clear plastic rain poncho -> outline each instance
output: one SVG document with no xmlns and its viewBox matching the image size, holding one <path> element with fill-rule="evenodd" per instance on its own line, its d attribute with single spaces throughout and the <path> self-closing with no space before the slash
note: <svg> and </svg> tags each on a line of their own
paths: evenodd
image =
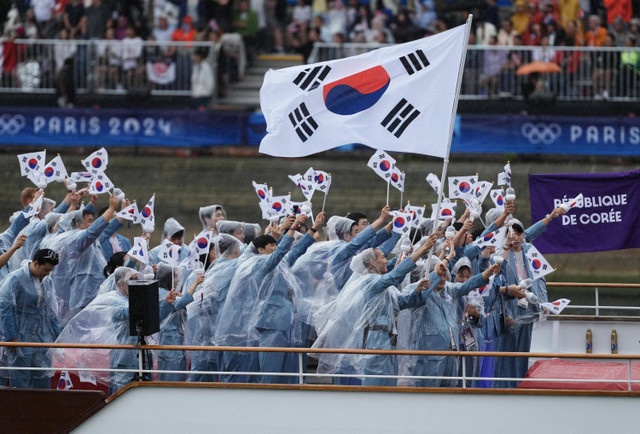
<svg viewBox="0 0 640 434">
<path fill-rule="evenodd" d="M 207 225 L 206 218 L 211 218 L 214 213 L 219 209 L 221 210 L 226 220 L 227 215 L 225 210 L 223 206 L 215 204 L 199 208 L 199 217 L 201 222 L 203 226 L 203 231 L 208 229 Z"/>
<path fill-rule="evenodd" d="M 0 340 L 5 341 L 16 339 L 21 342 L 54 342 L 60 331 L 60 326 L 56 317 L 57 303 L 52 293 L 50 277 L 45 277 L 41 283 L 41 290 L 37 289 L 29 268 L 29 263 L 25 262 L 20 268 L 16 270 L 3 280 L 0 286 Z M 0 359 L 3 364 L 7 362 L 13 367 L 30 366 L 35 361 L 38 367 L 45 367 L 50 366 L 50 361 L 46 354 L 47 350 L 42 348 L 18 348 L 13 351 L 3 347 L 0 351 Z M 30 378 L 42 378 L 50 375 L 50 371 L 30 371 Z"/>
<path fill-rule="evenodd" d="M 10 263 L 11 269 L 17 269 L 24 260 L 31 260 L 36 251 L 57 233 L 58 227 L 57 223 L 64 214 L 50 212 L 41 220 L 32 218 L 29 224 L 21 233 L 27 235 L 24 246 L 16 251 L 11 258 Z"/>
<path fill-rule="evenodd" d="M 107 344 L 137 344 L 137 337 L 130 336 L 129 323 L 129 312 L 128 283 L 135 271 L 125 267 L 119 267 L 113 274 L 118 290 L 105 293 L 96 298 L 84 309 L 69 321 L 55 342 L 60 343 Z M 60 349 L 50 349 L 54 368 L 109 368 L 138 369 L 137 351 L 133 350 Z M 93 371 L 78 371 L 81 381 L 94 383 L 98 382 L 110 385 L 110 390 L 114 391 L 131 381 L 134 373 L 113 373 Z"/>
<path fill-rule="evenodd" d="M 214 332 L 218 322 L 218 316 L 226 298 L 228 289 L 238 264 L 238 258 L 243 244 L 237 238 L 227 234 L 221 234 L 212 240 L 215 248 L 216 259 L 205 274 L 205 280 L 194 294 L 194 302 L 187 306 L 188 329 L 187 338 L 188 344 L 199 345 L 212 345 Z M 194 278 L 185 282 L 190 285 L 196 276 L 190 276 Z"/>
<path fill-rule="evenodd" d="M 107 262 L 103 257 L 98 239 L 107 226 L 102 227 L 95 222 L 86 230 L 76 229 L 76 223 L 82 220 L 82 211 L 77 211 L 63 215 L 59 220 L 60 229 L 64 231 L 48 239 L 45 243 L 41 243 L 41 248 L 50 248 L 59 253 L 60 263 L 51 273 L 55 295 L 63 302 L 63 316 L 60 320 L 64 323 L 81 308 L 89 304 L 96 295 L 103 280 L 103 270 Z M 64 309 L 70 310 L 65 313 Z"/>
<path fill-rule="evenodd" d="M 220 234 L 225 234 L 232 235 L 239 239 L 240 241 L 244 242 L 244 227 L 242 222 L 233 221 L 227 220 L 221 220 L 216 223 L 217 229 Z"/>
<path fill-rule="evenodd" d="M 483 285 L 481 275 L 474 276 L 464 283 L 453 283 L 448 268 L 445 286 L 442 290 L 436 290 L 437 282 L 441 280 L 431 273 L 440 261 L 437 257 L 432 257 L 430 263 L 431 289 L 422 292 L 426 303 L 417 309 L 413 309 L 411 319 L 404 317 L 401 326 L 402 333 L 409 336 L 410 340 L 402 343 L 410 350 L 455 350 L 459 349 L 460 321 L 458 310 L 460 299 L 470 291 Z M 448 376 L 457 375 L 457 358 L 448 356 L 417 356 L 409 359 L 408 364 L 402 367 L 403 372 L 419 376 Z M 437 380 L 416 380 L 415 384 L 422 386 L 450 386 L 455 385 L 455 380 Z"/>
<path fill-rule="evenodd" d="M 320 310 L 314 317 L 318 337 L 312 348 L 395 349 L 397 333 L 397 317 L 400 307 L 398 298 L 402 295 L 393 284 L 402 280 L 411 267 L 398 267 L 390 273 L 382 275 L 376 270 L 376 256 L 375 249 L 370 248 L 355 256 L 351 263 L 353 275 L 336 300 Z M 318 372 L 326 373 L 371 374 L 382 375 L 397 373 L 397 365 L 394 357 L 375 355 L 341 354 L 317 354 L 318 361 Z M 411 302 L 420 303 L 417 293 Z"/>
<path fill-rule="evenodd" d="M 324 242 L 317 242 L 310 247 L 305 254 L 300 257 L 294 265 L 292 270 L 299 282 L 300 288 L 302 292 L 302 300 L 298 300 L 298 304 L 297 308 L 300 316 L 307 325 L 312 325 L 312 317 L 319 309 L 334 300 L 338 295 L 338 290 L 329 266 L 330 252 L 335 245 L 340 244 L 340 241 L 326 241 Z M 313 338 L 308 336 L 307 339 Z"/>
<path fill-rule="evenodd" d="M 238 260 L 238 266 L 229 286 L 225 303 L 220 313 L 214 341 L 217 346 L 257 346 L 257 331 L 252 327 L 251 322 L 253 311 L 257 301 L 259 288 L 261 283 L 255 276 L 253 268 L 264 256 L 256 253 L 251 244 Z M 247 253 L 248 249 L 254 253 Z"/>
<path fill-rule="evenodd" d="M 251 243 L 256 238 L 261 235 L 261 228 L 259 224 L 255 223 L 243 223 L 244 239 L 244 243 L 247 244 Z"/>
<path fill-rule="evenodd" d="M 171 238 L 172 236 L 181 231 L 184 232 L 185 228 L 175 219 L 171 217 L 166 220 L 163 228 L 162 239 L 163 240 Z"/>
<path fill-rule="evenodd" d="M 337 216 L 332 216 L 327 222 L 328 233 L 329 235 L 329 240 L 332 241 L 344 240 L 344 234 L 350 235 L 352 226 L 357 223 L 353 220 L 345 217 Z"/>
</svg>

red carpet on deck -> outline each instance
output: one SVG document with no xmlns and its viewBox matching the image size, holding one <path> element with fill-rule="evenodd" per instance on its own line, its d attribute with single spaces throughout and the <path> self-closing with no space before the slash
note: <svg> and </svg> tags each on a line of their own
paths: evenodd
<svg viewBox="0 0 640 434">
<path fill-rule="evenodd" d="M 553 359 L 551 360 L 541 360 L 534 363 L 528 371 L 526 378 L 581 379 L 594 379 L 611 380 L 606 382 L 591 383 L 583 382 L 541 381 L 531 381 L 523 380 L 517 387 L 531 389 L 556 389 L 624 391 L 628 391 L 628 362 L 590 362 L 586 361 Z M 632 380 L 640 380 L 640 362 L 634 362 L 632 366 Z M 632 383 L 632 391 L 640 391 L 640 383 Z"/>
</svg>

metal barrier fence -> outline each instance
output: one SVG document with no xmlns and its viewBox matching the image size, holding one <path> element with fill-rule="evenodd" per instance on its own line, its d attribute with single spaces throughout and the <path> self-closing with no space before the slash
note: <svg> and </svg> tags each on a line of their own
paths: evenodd
<svg viewBox="0 0 640 434">
<path fill-rule="evenodd" d="M 589 288 L 593 289 L 594 299 L 594 305 L 569 304 L 565 309 L 570 309 L 592 311 L 596 316 L 600 316 L 601 310 L 619 316 L 629 316 L 633 312 L 640 313 L 640 306 L 631 306 L 627 304 L 611 305 L 604 305 L 600 304 L 601 292 L 602 289 L 611 289 L 615 288 L 640 290 L 640 284 L 606 283 L 582 283 L 560 282 L 546 282 L 547 288 L 561 288 L 565 291 L 570 290 L 566 295 L 570 297 L 570 292 L 579 291 L 585 288 Z M 626 303 L 628 300 L 622 300 L 622 303 Z"/>
<path fill-rule="evenodd" d="M 149 350 L 190 351 L 215 351 L 294 353 L 298 353 L 298 371 L 294 373 L 274 372 L 239 372 L 217 371 L 197 371 L 198 374 L 217 375 L 274 376 L 298 377 L 298 384 L 304 384 L 307 377 L 341 378 L 379 378 L 403 380 L 434 379 L 457 380 L 462 388 L 468 388 L 471 381 L 480 380 L 519 382 L 526 378 L 479 377 L 467 374 L 466 358 L 481 357 L 525 357 L 551 359 L 571 359 L 604 360 L 626 362 L 627 368 L 627 378 L 572 379 L 568 378 L 527 378 L 525 380 L 533 382 L 592 383 L 625 383 L 629 392 L 633 391 L 633 384 L 640 382 L 632 378 L 632 360 L 640 360 L 640 355 L 539 353 L 475 351 L 420 351 L 398 350 L 336 349 L 283 348 L 271 347 L 223 347 L 201 346 L 119 345 L 47 344 L 40 343 L 0 342 L 0 347 L 15 348 L 44 348 L 110 350 L 138 350 L 139 365 L 137 369 L 128 368 L 81 368 L 73 366 L 39 367 L 22 367 L 0 366 L 0 369 L 11 370 L 32 371 L 107 372 L 119 372 L 137 374 L 143 379 L 145 374 L 162 373 L 189 374 L 195 373 L 191 371 L 145 369 L 142 364 L 142 353 Z M 303 364 L 303 354 L 349 354 L 411 356 L 449 356 L 458 358 L 461 364 L 460 375 L 456 376 L 379 375 L 363 374 L 340 374 L 306 373 Z"/>
<path fill-rule="evenodd" d="M 502 98 L 524 99 L 543 104 L 554 100 L 581 101 L 594 100 L 635 101 L 640 99 L 640 48 L 612 47 L 540 47 L 470 46 L 467 52 L 460 98 L 471 100 Z M 308 61 L 312 63 L 344 58 L 368 52 L 390 44 L 352 43 L 316 43 Z M 535 61 L 555 65 L 558 72 L 543 72 L 539 74 L 517 75 L 517 71 L 520 66 Z"/>
<path fill-rule="evenodd" d="M 73 83 L 73 91 L 82 94 L 108 94 L 123 95 L 128 93 L 141 94 L 186 96 L 190 95 L 193 54 L 197 48 L 207 52 L 206 60 L 216 72 L 218 47 L 214 42 L 162 42 L 135 40 L 30 40 L 18 39 L 10 44 L 5 44 L 5 71 L 0 77 L 0 92 L 9 93 L 15 92 L 41 94 L 52 94 Z"/>
</svg>

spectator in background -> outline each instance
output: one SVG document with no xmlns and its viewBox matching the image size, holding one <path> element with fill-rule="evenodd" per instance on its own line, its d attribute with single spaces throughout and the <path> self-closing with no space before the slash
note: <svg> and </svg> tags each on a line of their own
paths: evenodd
<svg viewBox="0 0 640 434">
<path fill-rule="evenodd" d="M 104 40 L 97 42 L 97 52 L 99 60 L 98 74 L 99 78 L 99 84 L 102 89 L 113 89 L 119 86 L 122 61 L 122 42 L 115 38 L 114 28 L 108 28 L 105 33 Z"/>
<path fill-rule="evenodd" d="M 554 62 L 556 58 L 556 51 L 549 47 L 549 36 L 545 35 L 540 38 L 540 46 L 541 48 L 532 52 L 532 61 L 550 62 Z"/>
<path fill-rule="evenodd" d="M 619 17 L 623 23 L 628 24 L 632 17 L 632 4 L 631 0 L 604 0 L 604 5 L 607 10 L 607 22 L 611 27 L 614 23 L 614 20 Z"/>
<path fill-rule="evenodd" d="M 629 36 L 635 39 L 637 48 L 638 47 L 640 47 L 640 18 L 633 18 L 630 23 Z"/>
<path fill-rule="evenodd" d="M 314 27 L 317 31 L 319 35 L 320 42 L 332 42 L 332 35 L 326 23 L 325 19 L 320 14 L 314 17 Z"/>
<path fill-rule="evenodd" d="M 359 5 L 356 15 L 350 27 L 349 32 L 349 37 L 352 42 L 365 42 L 365 34 L 371 30 L 371 15 L 369 7 L 366 5 Z"/>
<path fill-rule="evenodd" d="M 499 9 L 497 5 L 496 0 L 487 0 L 484 11 L 483 10 L 482 17 L 483 21 L 490 23 L 497 29 L 499 21 Z"/>
<path fill-rule="evenodd" d="M 525 45 L 530 46 L 539 46 L 541 41 L 542 33 L 541 27 L 539 23 L 535 22 L 531 22 L 523 36 L 523 40 Z"/>
<path fill-rule="evenodd" d="M 143 40 L 137 35 L 134 27 L 131 24 L 127 29 L 127 35 L 122 41 L 122 69 L 125 77 L 126 88 L 130 89 L 135 86 L 139 86 L 142 81 L 142 77 L 144 70 L 144 66 L 142 63 Z"/>
<path fill-rule="evenodd" d="M 286 4 L 285 0 L 265 0 L 265 8 L 266 28 L 267 38 L 271 41 L 268 45 L 268 49 L 270 48 L 275 51 L 280 53 L 284 53 L 284 44 L 283 29 L 285 29 L 286 23 Z"/>
<path fill-rule="evenodd" d="M 107 28 L 111 26 L 111 16 L 112 12 L 111 8 L 104 3 L 103 0 L 92 0 L 92 4 L 86 10 L 86 36 L 90 39 L 99 39 L 104 37 Z"/>
<path fill-rule="evenodd" d="M 68 33 L 69 39 L 78 39 L 86 33 L 86 12 L 81 0 L 71 0 L 65 7 L 63 15 L 63 22 L 64 28 Z"/>
<path fill-rule="evenodd" d="M 565 37 L 564 29 L 561 28 L 559 29 L 556 21 L 551 21 L 546 24 L 546 35 L 549 39 L 549 46 L 555 46 L 559 45 L 560 41 Z"/>
<path fill-rule="evenodd" d="M 116 24 L 114 28 L 114 35 L 117 40 L 122 40 L 126 37 L 127 29 L 129 25 L 129 21 L 126 16 L 122 14 L 118 14 L 116 21 Z"/>
<path fill-rule="evenodd" d="M 573 42 L 571 46 L 584 46 L 585 42 L 583 34 L 579 30 L 578 23 L 575 21 L 570 21 L 568 23 L 564 40 L 568 38 L 572 38 Z"/>
<path fill-rule="evenodd" d="M 31 39 L 35 39 L 39 38 L 39 33 L 37 23 L 36 23 L 33 9 L 30 8 L 25 15 L 25 19 L 23 27 L 24 33 L 24 37 Z"/>
<path fill-rule="evenodd" d="M 638 87 L 638 83 L 640 79 L 640 54 L 634 50 L 629 50 L 621 53 L 621 63 L 620 72 L 618 77 L 619 83 L 618 88 L 621 95 L 626 96 L 637 95 L 632 92 L 637 91 Z M 637 42 L 634 37 L 630 36 L 626 42 L 625 47 L 630 49 L 635 47 Z"/>
<path fill-rule="evenodd" d="M 54 30 L 53 27 L 52 12 L 56 3 L 55 0 L 31 0 L 31 4 L 35 18 L 35 22 L 38 27 L 41 37 L 46 38 L 53 37 Z"/>
<path fill-rule="evenodd" d="M 372 20 L 372 30 L 369 35 L 368 42 L 389 43 L 395 43 L 395 40 L 390 30 L 385 27 L 386 17 L 383 13 L 379 12 Z"/>
<path fill-rule="evenodd" d="M 401 9 L 391 24 L 391 31 L 396 43 L 402 43 L 412 41 L 418 39 L 424 34 L 424 30 L 421 29 L 413 24 L 410 18 L 409 13 L 406 9 Z"/>
<path fill-rule="evenodd" d="M 478 45 L 489 45 L 489 39 L 493 36 L 497 36 L 497 30 L 495 26 L 491 22 L 485 21 L 481 18 L 475 23 L 476 25 L 475 35 Z"/>
<path fill-rule="evenodd" d="M 557 3 L 554 1 L 549 1 L 544 7 L 542 11 L 542 20 L 543 24 L 547 25 L 552 22 L 556 23 L 560 22 L 560 16 Z"/>
<path fill-rule="evenodd" d="M 525 0 L 517 0 L 515 4 L 515 11 L 511 18 L 511 22 L 516 33 L 520 35 L 524 34 L 529 24 L 530 16 L 528 6 Z"/>
<path fill-rule="evenodd" d="M 193 26 L 192 18 L 187 15 L 182 20 L 181 27 L 175 30 L 172 35 L 171 38 L 172 41 L 186 41 L 190 42 L 195 40 L 196 30 Z"/>
<path fill-rule="evenodd" d="M 601 26 L 601 21 L 599 16 L 595 15 L 591 15 L 589 18 L 589 27 L 584 36 L 585 44 L 588 46 L 592 46 L 599 47 L 604 45 L 606 38 L 607 34 L 607 30 Z"/>
<path fill-rule="evenodd" d="M 504 19 L 501 24 L 501 28 L 498 33 L 497 41 L 497 45 L 508 46 L 513 45 L 513 38 L 517 33 L 513 28 L 512 21 L 508 19 Z"/>
<path fill-rule="evenodd" d="M 175 30 L 175 26 L 170 26 L 166 15 L 163 14 L 158 17 L 158 24 L 154 29 L 152 34 L 155 40 L 162 44 L 167 42 L 171 40 L 171 36 Z"/>
<path fill-rule="evenodd" d="M 206 109 L 210 104 L 214 89 L 214 76 L 210 65 L 205 61 L 206 55 L 201 49 L 196 49 L 193 56 L 193 67 L 191 77 L 191 96 L 194 107 L 200 110 Z"/>
<path fill-rule="evenodd" d="M 577 23 L 580 17 L 580 5 L 578 0 L 558 0 L 558 4 L 560 17 L 563 28 L 568 32 L 570 23 L 571 22 Z"/>
<path fill-rule="evenodd" d="M 312 11 L 310 5 L 306 4 L 305 0 L 298 0 L 296 5 L 293 9 L 292 16 L 292 23 L 290 24 L 296 25 L 299 29 L 305 33 L 310 22 L 312 17 Z"/>
<path fill-rule="evenodd" d="M 258 17 L 256 13 L 250 9 L 249 0 L 240 0 L 237 11 L 234 18 L 233 31 L 241 35 L 248 52 L 250 53 L 250 57 L 254 57 L 257 47 L 258 21 Z"/>
<path fill-rule="evenodd" d="M 612 92 L 611 85 L 614 74 L 619 69 L 620 59 L 618 52 L 610 51 L 596 51 L 594 54 L 594 70 L 592 79 L 594 88 L 594 100 L 608 100 Z M 608 34 L 605 40 L 604 47 L 614 47 L 614 37 L 610 34 Z"/>
<path fill-rule="evenodd" d="M 500 73 L 507 60 L 507 54 L 506 50 L 498 49 L 492 50 L 484 50 L 482 53 L 483 58 L 482 67 L 479 84 L 484 90 L 487 96 L 493 96 L 497 94 L 499 89 L 499 79 Z M 494 36 L 489 38 L 489 46 L 496 46 L 497 38 Z"/>
<path fill-rule="evenodd" d="M 430 27 L 437 18 L 435 10 L 434 0 L 422 0 L 416 3 L 416 8 L 418 15 L 417 23 L 419 27 L 426 30 Z"/>
<path fill-rule="evenodd" d="M 613 37 L 614 41 L 614 46 L 620 47 L 624 46 L 629 35 L 629 31 L 626 27 L 621 17 L 616 17 L 613 21 L 613 23 L 610 27 L 609 34 Z"/>
</svg>

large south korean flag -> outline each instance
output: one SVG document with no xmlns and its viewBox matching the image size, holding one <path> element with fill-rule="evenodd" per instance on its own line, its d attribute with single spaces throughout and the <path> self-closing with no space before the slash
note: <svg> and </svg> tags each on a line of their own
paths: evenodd
<svg viewBox="0 0 640 434">
<path fill-rule="evenodd" d="M 260 152 L 274 156 L 301 157 L 351 143 L 359 143 L 382 150 L 423 154 L 444 158 L 447 152 L 452 111 L 457 91 L 457 81 L 465 47 L 466 24 L 436 35 L 411 42 L 384 48 L 349 58 L 267 72 L 260 93 L 261 107 L 266 119 L 268 133 L 261 142 Z"/>
</svg>

